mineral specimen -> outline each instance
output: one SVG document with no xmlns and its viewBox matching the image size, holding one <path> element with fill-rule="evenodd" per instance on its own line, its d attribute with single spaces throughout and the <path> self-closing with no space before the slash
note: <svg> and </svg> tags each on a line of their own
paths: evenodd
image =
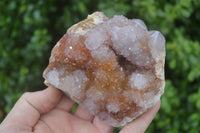
<svg viewBox="0 0 200 133">
<path fill-rule="evenodd" d="M 138 19 L 128 19 L 123 16 L 115 16 L 109 20 L 102 12 L 96 12 L 91 15 L 89 15 L 87 19 L 72 26 L 62 38 L 56 44 L 52 51 L 48 66 L 44 72 L 45 83 L 49 86 L 53 86 L 61 90 L 72 99 L 78 103 L 83 105 L 90 113 L 97 116 L 103 121 L 111 125 L 116 127 L 124 125 L 142 114 L 159 101 L 160 97 L 163 93 L 165 84 L 164 73 L 165 49 L 165 40 L 162 34 L 157 31 L 148 31 L 144 22 Z"/>
</svg>

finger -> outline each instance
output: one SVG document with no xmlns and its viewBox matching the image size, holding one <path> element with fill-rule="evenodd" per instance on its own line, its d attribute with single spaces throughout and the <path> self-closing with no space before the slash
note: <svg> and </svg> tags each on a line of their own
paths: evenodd
<svg viewBox="0 0 200 133">
<path fill-rule="evenodd" d="M 31 93 L 25 93 L 24 95 L 24 99 L 36 109 L 41 114 L 45 113 L 49 111 L 55 107 L 59 102 L 61 99 L 62 95 L 61 91 L 57 89 L 52 87 L 48 87 L 48 88 L 42 91 L 35 92 Z"/>
<path fill-rule="evenodd" d="M 50 128 L 53 133 L 87 133 L 97 133 L 97 131 L 96 129 L 91 122 L 89 122 L 74 116 L 72 114 L 64 112 L 63 110 L 59 110 L 55 109 L 53 110 L 52 110 L 47 114 L 42 115 L 40 119 L 41 120 Z M 33 130 L 36 132 L 37 132 L 37 130 Z"/>
<path fill-rule="evenodd" d="M 99 133 L 111 133 L 113 131 L 113 127 L 105 123 L 98 119 L 98 117 L 95 117 L 93 121 L 94 126 L 101 132 Z"/>
<path fill-rule="evenodd" d="M 54 131 L 52 131 L 52 130 L 44 121 L 40 120 L 39 120 L 33 130 L 34 133 L 37 133 L 35 132 L 40 133 L 54 133 Z"/>
<path fill-rule="evenodd" d="M 68 133 L 71 129 L 70 119 L 71 115 L 70 117 L 71 114 L 64 111 L 62 110 L 54 109 L 52 110 L 46 114 L 42 115 L 40 118 L 41 121 L 46 124 L 46 127 L 50 127 L 48 128 L 54 133 Z M 38 124 L 37 124 L 34 130 L 36 133 L 38 129 L 36 128 Z M 45 131 L 44 133 L 46 133 Z"/>
<path fill-rule="evenodd" d="M 158 103 L 146 112 L 141 116 L 137 118 L 137 119 L 125 126 L 121 132 L 119 133 L 126 133 L 130 132 L 135 133 L 144 133 L 147 128 L 155 116 L 158 111 L 160 107 L 160 100 Z"/>
<path fill-rule="evenodd" d="M 86 110 L 82 105 L 78 105 L 78 106 L 74 114 L 76 116 L 83 119 L 84 120 L 91 121 L 91 123 L 94 117 L 93 115 L 89 113 L 90 112 Z"/>
<path fill-rule="evenodd" d="M 68 112 L 70 111 L 75 103 L 75 102 L 71 100 L 71 99 L 67 97 L 63 94 L 62 98 L 58 105 L 55 107 L 57 108 L 65 111 Z"/>
<path fill-rule="evenodd" d="M 31 127 L 33 127 L 39 119 L 41 114 L 48 112 L 50 110 L 55 107 L 55 106 L 59 101 L 61 97 L 62 93 L 58 90 L 52 87 L 48 87 L 48 88 L 42 91 L 34 92 L 30 92 L 23 94 L 23 95 L 17 102 L 11 111 L 6 118 L 3 123 L 3 125 L 15 126 L 22 127 L 20 128 L 29 127 L 31 131 L 32 130 Z"/>
</svg>

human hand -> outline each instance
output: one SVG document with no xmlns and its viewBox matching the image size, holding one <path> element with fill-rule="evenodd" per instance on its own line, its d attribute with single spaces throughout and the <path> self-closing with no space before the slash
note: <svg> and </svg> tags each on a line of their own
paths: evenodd
<svg viewBox="0 0 200 133">
<path fill-rule="evenodd" d="M 69 113 L 74 104 L 74 102 L 68 98 L 59 90 L 52 87 L 48 87 L 48 88 L 42 91 L 35 92 L 29 93 L 25 93 L 17 102 L 13 108 L 8 115 L 0 125 L 0 132 L 3 133 L 112 133 L 113 127 L 106 124 L 101 121 L 96 117 L 92 115 L 81 106 L 79 105 L 73 115 Z M 138 118 L 132 122 L 126 125 L 121 131 L 121 133 L 140 133 L 144 132 L 151 122 L 155 115 L 159 109 L 160 105 L 160 100 L 155 106 Z"/>
</svg>

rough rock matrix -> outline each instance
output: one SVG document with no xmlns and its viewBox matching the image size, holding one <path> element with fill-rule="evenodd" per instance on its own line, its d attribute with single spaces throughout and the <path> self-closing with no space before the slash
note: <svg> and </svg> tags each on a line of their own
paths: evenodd
<svg viewBox="0 0 200 133">
<path fill-rule="evenodd" d="M 109 20 L 102 12 L 95 12 L 85 20 L 78 23 L 69 28 L 67 32 L 56 44 L 52 51 L 48 66 L 44 72 L 45 83 L 49 86 L 53 86 L 60 89 L 76 102 L 83 105 L 90 113 L 97 116 L 102 120 L 111 125 L 116 127 L 124 125 L 142 114 L 159 101 L 160 97 L 163 93 L 165 84 L 164 73 L 165 49 L 165 40 L 162 34 L 157 31 L 149 31 L 143 21 L 136 19 L 128 19 L 123 16 L 115 16 Z"/>
</svg>

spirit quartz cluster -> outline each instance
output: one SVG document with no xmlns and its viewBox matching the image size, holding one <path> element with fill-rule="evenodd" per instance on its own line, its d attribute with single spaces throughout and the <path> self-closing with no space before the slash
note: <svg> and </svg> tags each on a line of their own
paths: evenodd
<svg viewBox="0 0 200 133">
<path fill-rule="evenodd" d="M 87 19 L 76 24 L 67 30 L 67 32 L 56 44 L 52 51 L 48 66 L 44 72 L 43 75 L 45 82 L 48 86 L 53 86 L 61 90 L 73 100 L 79 104 L 83 105 L 90 113 L 99 117 L 99 119 L 115 127 L 122 126 L 136 118 L 157 103 L 164 91 L 165 82 L 164 75 L 165 47 L 165 40 L 162 34 L 157 31 L 149 31 L 143 21 L 136 19 L 128 19 L 123 16 L 115 16 L 109 20 L 102 12 L 96 12 L 91 15 L 89 15 Z"/>
</svg>

